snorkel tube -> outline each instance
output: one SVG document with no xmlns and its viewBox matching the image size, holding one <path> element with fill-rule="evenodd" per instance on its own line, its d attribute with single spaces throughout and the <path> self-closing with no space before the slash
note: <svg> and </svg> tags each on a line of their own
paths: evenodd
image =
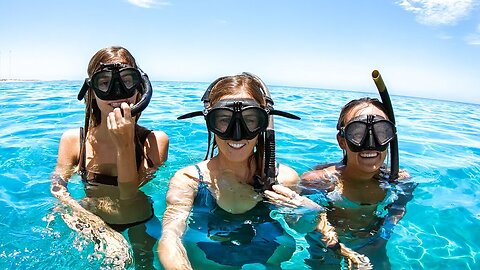
<svg viewBox="0 0 480 270">
<path fill-rule="evenodd" d="M 269 114 L 268 125 L 265 131 L 265 144 L 264 167 L 264 176 L 259 179 L 262 191 L 268 190 L 272 190 L 272 186 L 278 183 L 276 177 L 276 170 L 275 147 L 275 132 L 274 127 L 273 114 Z M 267 110 L 273 111 L 273 104 L 274 104 L 267 86 L 265 84 L 259 77 L 253 74 L 246 72 L 242 73 L 253 78 L 258 82 L 259 82 L 264 92 L 266 103 Z"/>
<path fill-rule="evenodd" d="M 141 98 L 131 109 L 131 115 L 134 116 L 138 114 L 144 110 L 148 105 L 151 99 L 153 91 L 152 86 L 147 74 L 140 70 L 141 74 L 143 87 L 144 91 Z"/>
<path fill-rule="evenodd" d="M 392 123 L 395 124 L 395 120 L 394 113 L 391 101 L 387 89 L 381 76 L 378 70 L 373 70 L 372 77 L 374 81 L 380 95 L 382 102 L 384 106 L 387 111 L 387 115 Z M 394 137 L 390 142 L 391 160 L 390 178 L 389 176 L 389 181 L 394 181 L 398 179 L 399 167 L 398 139 L 397 134 L 396 133 Z"/>
</svg>

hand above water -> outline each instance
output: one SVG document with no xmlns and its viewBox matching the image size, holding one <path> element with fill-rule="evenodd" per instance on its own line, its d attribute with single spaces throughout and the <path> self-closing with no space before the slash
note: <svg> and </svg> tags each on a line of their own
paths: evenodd
<svg viewBox="0 0 480 270">
<path fill-rule="evenodd" d="M 128 147 L 134 147 L 134 132 L 135 122 L 131 115 L 131 107 L 125 102 L 121 102 L 121 108 L 116 108 L 108 114 L 107 119 L 107 127 L 109 131 L 110 137 L 116 146 L 118 152 L 126 149 L 132 150 Z M 123 110 L 123 116 L 121 115 Z"/>
<path fill-rule="evenodd" d="M 314 210 L 322 210 L 323 208 L 308 198 L 300 195 L 293 190 L 287 187 L 280 185 L 273 185 L 272 188 L 274 190 L 266 190 L 263 195 L 272 203 L 276 205 L 289 207 L 294 208 L 303 207 Z"/>
</svg>

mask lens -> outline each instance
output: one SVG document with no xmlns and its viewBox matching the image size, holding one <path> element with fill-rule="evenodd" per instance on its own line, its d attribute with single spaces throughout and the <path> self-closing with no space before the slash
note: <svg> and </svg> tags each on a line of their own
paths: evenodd
<svg viewBox="0 0 480 270">
<path fill-rule="evenodd" d="M 253 132 L 258 130 L 259 129 L 266 127 L 267 121 L 267 116 L 265 112 L 257 108 L 248 108 L 242 111 L 242 117 L 244 121 L 245 125 L 250 132 Z"/>
<path fill-rule="evenodd" d="M 110 84 L 112 80 L 112 72 L 110 71 L 100 71 L 102 72 L 95 73 L 92 77 L 91 84 L 92 82 L 92 87 L 95 89 L 103 92 L 107 92 L 110 86 Z"/>
<path fill-rule="evenodd" d="M 394 127 L 392 123 L 388 121 L 384 120 L 373 123 L 373 131 L 377 140 L 379 144 L 384 145 L 391 141 L 394 137 L 395 136 Z"/>
<path fill-rule="evenodd" d="M 352 143 L 358 146 L 360 146 L 361 145 L 363 140 L 367 133 L 367 124 L 363 122 L 355 121 L 350 123 L 345 127 L 345 138 Z"/>
<path fill-rule="evenodd" d="M 139 72 L 135 69 L 131 68 L 127 68 L 120 71 L 120 77 L 125 87 L 129 90 L 130 90 L 138 85 L 140 82 L 141 81 Z"/>
<path fill-rule="evenodd" d="M 233 113 L 231 110 L 225 109 L 215 109 L 210 112 L 207 116 L 208 117 L 207 121 L 208 121 L 210 127 L 214 129 L 214 131 L 222 133 L 226 132 L 232 120 Z"/>
</svg>

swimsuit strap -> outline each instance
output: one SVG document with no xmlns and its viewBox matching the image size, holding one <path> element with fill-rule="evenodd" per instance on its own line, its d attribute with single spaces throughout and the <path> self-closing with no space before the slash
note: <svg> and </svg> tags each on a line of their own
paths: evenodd
<svg viewBox="0 0 480 270">
<path fill-rule="evenodd" d="M 204 178 L 203 173 L 198 165 L 199 164 L 196 164 L 194 165 L 197 170 L 199 177 L 198 176 L 199 182 L 203 183 Z"/>
<path fill-rule="evenodd" d="M 79 169 L 79 173 L 83 181 L 87 181 L 86 161 L 86 148 L 85 137 L 84 128 L 82 127 L 80 127 L 80 149 L 79 166 L 78 164 Z"/>
</svg>

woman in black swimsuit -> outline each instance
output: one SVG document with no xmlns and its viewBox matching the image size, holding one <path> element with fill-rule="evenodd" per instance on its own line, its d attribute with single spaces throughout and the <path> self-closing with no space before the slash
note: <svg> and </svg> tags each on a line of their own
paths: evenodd
<svg viewBox="0 0 480 270">
<path fill-rule="evenodd" d="M 79 99 L 85 99 L 86 111 L 84 128 L 68 130 L 62 136 L 59 147 L 57 164 L 52 177 L 51 191 L 64 205 L 68 205 L 76 214 L 62 213 L 64 219 L 70 227 L 85 234 L 90 233 L 90 237 L 100 249 L 102 245 L 101 241 L 104 237 L 107 242 L 106 252 L 113 250 L 113 244 L 102 233 L 111 229 L 122 232 L 128 229 L 128 236 L 132 245 L 137 265 L 149 266 L 153 264 L 152 248 L 156 240 L 146 233 L 147 226 L 154 218 L 152 205 L 148 198 L 139 188 L 150 180 L 158 167 L 167 159 L 168 145 L 168 137 L 164 132 L 147 130 L 137 124 L 141 112 L 148 104 L 152 89 L 147 75 L 140 70 L 129 51 L 121 47 L 109 47 L 100 50 L 90 59 L 87 78 L 78 96 Z M 67 189 L 67 182 L 73 173 L 79 173 L 85 185 L 86 197 L 79 203 L 72 199 Z M 110 234 L 118 238 L 119 236 L 110 230 Z M 119 256 L 112 254 L 114 260 Z M 74 214 L 77 218 L 69 218 Z"/>
</svg>

